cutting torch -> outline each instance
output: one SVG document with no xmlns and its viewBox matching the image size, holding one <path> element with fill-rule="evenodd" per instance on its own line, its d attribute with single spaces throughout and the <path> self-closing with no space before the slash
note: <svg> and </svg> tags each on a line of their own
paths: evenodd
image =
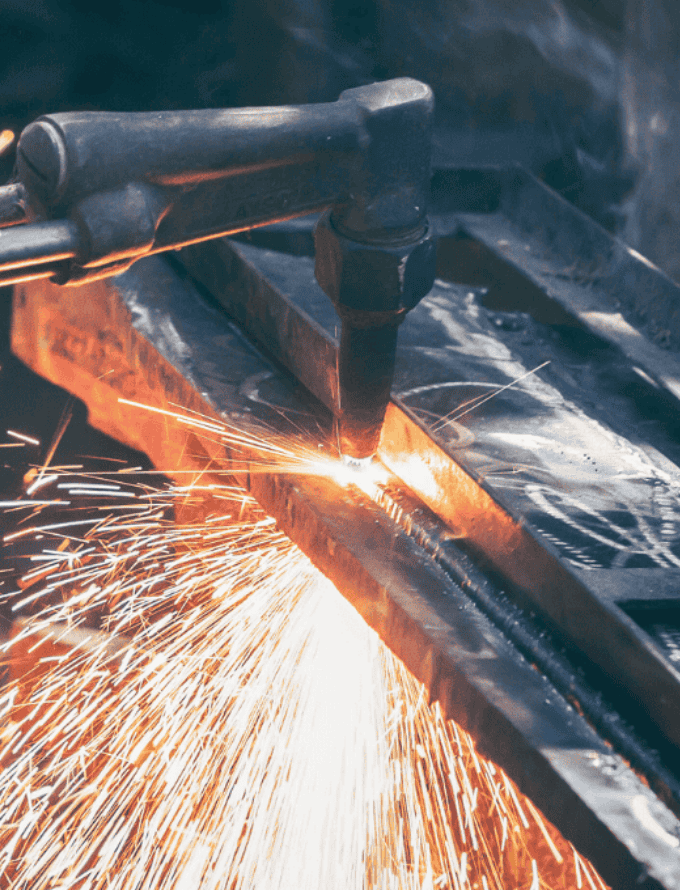
<svg viewBox="0 0 680 890">
<path fill-rule="evenodd" d="M 139 258 L 322 210 L 315 232 L 316 279 L 332 301 L 341 320 L 337 415 L 340 452 L 350 460 L 369 459 L 378 446 L 393 376 L 398 326 L 406 315 L 431 289 L 435 275 L 435 244 L 425 215 L 429 190 L 433 97 L 430 87 L 407 77 L 346 90 L 336 102 L 298 106 L 140 113 L 78 112 L 45 115 L 25 128 L 18 139 L 13 180 L 0 191 L 0 285 L 47 277 L 62 285 L 75 286 L 124 271 Z"/>
</svg>

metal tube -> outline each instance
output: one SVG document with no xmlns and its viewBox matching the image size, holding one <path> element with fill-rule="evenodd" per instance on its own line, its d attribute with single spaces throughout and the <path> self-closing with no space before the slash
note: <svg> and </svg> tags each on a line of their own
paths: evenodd
<svg viewBox="0 0 680 890">
<path fill-rule="evenodd" d="M 19 175 L 46 205 L 71 204 L 90 194 L 117 189 L 128 182 L 152 183 L 161 187 L 178 187 L 237 178 L 254 172 L 288 166 L 313 157 L 352 158 L 358 154 L 363 132 L 362 117 L 355 103 L 339 101 L 317 105 L 218 110 L 168 111 L 147 113 L 73 112 L 48 115 L 29 125 L 21 134 L 16 158 Z M 266 196 L 256 192 L 250 199 L 262 204 L 266 216 Z"/>
<path fill-rule="evenodd" d="M 8 271 L 4 273 L 0 272 L 0 287 L 5 287 L 30 281 L 51 278 L 61 271 L 59 264 L 42 264 L 34 266 Z"/>
<path fill-rule="evenodd" d="M 60 261 L 74 257 L 78 251 L 79 243 L 77 226 L 72 221 L 51 221 L 34 224 L 29 227 L 12 228 L 6 231 L 0 231 L 0 272 Z"/>
</svg>

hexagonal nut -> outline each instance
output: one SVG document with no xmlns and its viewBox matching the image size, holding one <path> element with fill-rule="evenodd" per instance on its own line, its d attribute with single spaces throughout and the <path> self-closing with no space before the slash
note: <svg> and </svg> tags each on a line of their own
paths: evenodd
<svg viewBox="0 0 680 890">
<path fill-rule="evenodd" d="M 342 309 L 371 312 L 401 312 L 412 309 L 432 288 L 436 272 L 436 244 L 429 232 L 413 243 L 400 246 L 361 243 L 350 239 L 334 229 L 328 211 L 320 218 L 315 230 L 315 273 L 317 281 L 342 315 Z"/>
</svg>

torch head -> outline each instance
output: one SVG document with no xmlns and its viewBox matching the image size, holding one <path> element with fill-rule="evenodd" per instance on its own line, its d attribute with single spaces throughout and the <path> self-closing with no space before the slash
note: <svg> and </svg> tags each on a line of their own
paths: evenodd
<svg viewBox="0 0 680 890">
<path fill-rule="evenodd" d="M 359 241 L 341 232 L 330 211 L 321 217 L 315 231 L 316 278 L 319 284 L 335 305 L 342 322 L 338 367 L 339 403 L 338 410 L 339 445 L 342 455 L 354 459 L 366 459 L 377 451 L 394 373 L 398 327 L 407 314 L 430 290 L 434 282 L 436 267 L 436 245 L 425 224 L 405 235 L 391 234 L 381 240 Z"/>
<path fill-rule="evenodd" d="M 350 182 L 343 198 L 319 220 L 315 233 L 316 279 L 334 304 L 343 324 L 339 355 L 339 400 L 338 413 L 340 448 L 343 455 L 360 460 L 376 453 L 393 378 L 398 327 L 408 311 L 431 289 L 435 275 L 435 244 L 429 233 L 426 216 L 429 191 L 434 100 L 430 87 L 405 77 L 379 86 L 353 88 L 343 93 L 341 99 L 353 103 L 362 122 L 365 137 L 349 174 Z"/>
</svg>

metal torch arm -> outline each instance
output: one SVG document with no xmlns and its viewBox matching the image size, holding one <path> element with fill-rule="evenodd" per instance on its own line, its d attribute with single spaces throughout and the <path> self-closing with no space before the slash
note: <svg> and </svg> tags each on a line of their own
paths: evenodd
<svg viewBox="0 0 680 890">
<path fill-rule="evenodd" d="M 430 168 L 430 150 L 433 97 L 429 86 L 404 78 L 345 91 L 336 102 L 303 106 L 143 113 L 74 112 L 44 116 L 23 130 L 17 148 L 16 181 L 0 190 L 0 217 L 10 226 L 30 217 L 43 222 L 11 232 L 0 232 L 0 278 L 15 280 L 21 257 L 25 266 L 51 264 L 61 283 L 95 279 L 121 270 L 140 257 L 333 206 L 339 222 L 356 237 L 401 237 L 424 231 Z M 41 226 L 53 220 L 69 226 L 68 249 L 56 250 Z"/>
</svg>

